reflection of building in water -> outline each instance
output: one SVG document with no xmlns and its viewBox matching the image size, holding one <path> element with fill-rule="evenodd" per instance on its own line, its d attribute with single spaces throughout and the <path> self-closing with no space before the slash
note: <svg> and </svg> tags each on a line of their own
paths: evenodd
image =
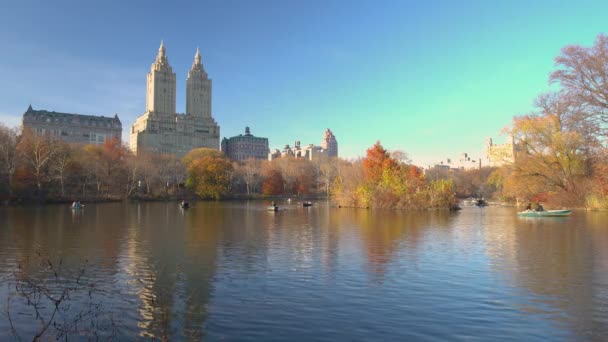
<svg viewBox="0 0 608 342">
<path fill-rule="evenodd" d="M 201 340 L 205 334 L 204 328 L 208 313 L 207 309 L 210 299 L 210 295 L 213 290 L 213 280 L 216 273 L 218 254 L 221 246 L 223 230 L 219 227 L 225 227 L 225 212 L 216 208 L 203 208 L 206 210 L 192 211 L 185 216 L 184 227 L 184 254 L 182 276 L 184 280 L 181 297 L 184 302 L 183 322 L 183 337 L 192 340 Z"/>
<path fill-rule="evenodd" d="M 323 221 L 319 220 L 318 225 L 322 230 L 322 235 L 323 242 L 322 251 L 322 261 L 327 275 L 333 278 L 339 267 L 338 257 L 340 253 L 340 248 L 341 228 L 340 221 L 336 219 L 338 215 L 333 215 L 329 206 L 325 206 L 319 209 L 321 213 L 321 218 L 325 218 Z"/>
<path fill-rule="evenodd" d="M 124 271 L 132 277 L 129 281 L 130 289 L 136 293 L 139 300 L 139 321 L 140 337 L 159 339 L 194 340 L 202 339 L 204 333 L 203 329 L 206 318 L 212 279 L 215 272 L 216 253 L 219 236 L 218 223 L 213 215 L 206 215 L 203 221 L 203 211 L 189 212 L 193 215 L 182 215 L 173 204 L 165 204 L 166 210 L 159 210 L 162 204 L 153 203 L 140 205 L 131 218 L 126 254 L 121 262 Z"/>
</svg>

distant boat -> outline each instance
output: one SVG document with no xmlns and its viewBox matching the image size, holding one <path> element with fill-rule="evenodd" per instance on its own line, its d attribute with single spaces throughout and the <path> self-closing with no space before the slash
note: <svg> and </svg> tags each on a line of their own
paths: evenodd
<svg viewBox="0 0 608 342">
<path fill-rule="evenodd" d="M 479 200 L 476 200 L 475 205 L 478 207 L 484 207 L 488 206 L 488 204 L 485 200 L 481 199 L 477 199 Z"/>
<path fill-rule="evenodd" d="M 279 210 L 279 207 L 275 205 L 274 206 L 270 206 L 266 208 L 268 209 L 266 210 L 276 212 Z"/>
<path fill-rule="evenodd" d="M 187 202 L 182 202 L 178 205 L 180 205 L 180 208 L 185 209 L 189 209 L 190 207 L 189 203 Z"/>
<path fill-rule="evenodd" d="M 84 204 L 73 204 L 72 206 L 71 204 L 71 209 L 82 209 L 84 208 Z"/>
<path fill-rule="evenodd" d="M 302 205 L 304 207 L 309 207 L 313 206 L 313 203 L 309 201 L 305 201 L 307 202 L 303 202 Z"/>
<path fill-rule="evenodd" d="M 567 216 L 571 214 L 572 210 L 547 210 L 543 211 L 525 210 L 527 211 L 517 212 L 518 216 L 525 217 L 560 217 Z"/>
</svg>

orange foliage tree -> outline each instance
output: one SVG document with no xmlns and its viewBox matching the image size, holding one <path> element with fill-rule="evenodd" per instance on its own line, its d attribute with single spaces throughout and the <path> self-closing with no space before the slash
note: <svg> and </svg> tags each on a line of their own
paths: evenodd
<svg viewBox="0 0 608 342">
<path fill-rule="evenodd" d="M 262 187 L 262 191 L 264 195 L 278 195 L 283 193 L 284 189 L 284 180 L 282 175 L 280 171 L 274 168 L 270 168 L 265 171 Z"/>
<path fill-rule="evenodd" d="M 453 205 L 454 195 L 453 183 L 448 180 L 442 180 L 427 182 L 420 168 L 407 164 L 408 160 L 405 153 L 398 151 L 395 158 L 378 141 L 375 145 L 368 149 L 365 157 L 361 162 L 340 166 L 338 170 L 338 176 L 332 188 L 332 193 L 339 205 L 361 207 L 375 207 L 408 209 L 439 208 L 448 208 Z M 361 170 L 360 174 L 357 170 Z"/>
<path fill-rule="evenodd" d="M 395 159 L 391 158 L 390 154 L 381 144 L 378 140 L 373 146 L 366 151 L 366 158 L 363 159 L 363 168 L 365 180 L 370 183 L 376 184 L 380 181 L 385 170 L 396 168 L 398 163 Z"/>
<path fill-rule="evenodd" d="M 123 180 L 127 178 L 125 175 L 126 172 L 125 167 L 126 158 L 130 157 L 130 152 L 123 146 L 117 138 L 112 138 L 105 141 L 103 145 L 86 145 L 83 149 L 85 154 L 83 157 L 87 159 L 86 170 L 92 177 L 97 185 L 97 191 L 98 195 L 104 195 L 115 192 L 123 187 Z"/>
</svg>

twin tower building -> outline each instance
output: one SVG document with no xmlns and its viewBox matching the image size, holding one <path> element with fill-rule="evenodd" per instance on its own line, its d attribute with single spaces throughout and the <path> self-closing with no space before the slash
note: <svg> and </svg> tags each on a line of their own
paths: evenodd
<svg viewBox="0 0 608 342">
<path fill-rule="evenodd" d="M 146 109 L 145 113 L 137 118 L 130 131 L 130 148 L 136 154 L 144 152 L 170 154 L 181 156 L 196 148 L 205 147 L 215 149 L 220 149 L 220 128 L 212 116 L 212 81 L 208 76 L 201 61 L 201 56 L 197 48 L 192 66 L 188 73 L 187 81 L 186 114 L 176 114 L 176 76 L 169 63 L 162 41 L 156 57 L 147 76 Z M 223 140 L 222 149 L 228 157 L 234 160 L 244 160 L 247 158 L 272 159 L 286 155 L 277 150 L 273 153 L 269 153 L 267 138 L 254 137 L 247 128 L 246 134 Z M 302 149 L 299 144 L 287 153 L 297 158 L 338 157 L 337 142 L 329 128 L 325 133 L 321 146 L 309 145 Z"/>
<path fill-rule="evenodd" d="M 206 147 L 215 149 L 219 149 L 220 128 L 212 116 L 212 83 L 204 69 L 199 51 L 197 49 L 191 69 L 188 73 L 187 82 L 186 114 L 176 114 L 176 75 L 169 64 L 164 45 L 162 41 L 156 57 L 147 76 L 146 109 L 145 113 L 137 118 L 131 128 L 130 137 L 130 147 L 135 154 L 144 151 L 182 156 L 194 148 Z"/>
</svg>

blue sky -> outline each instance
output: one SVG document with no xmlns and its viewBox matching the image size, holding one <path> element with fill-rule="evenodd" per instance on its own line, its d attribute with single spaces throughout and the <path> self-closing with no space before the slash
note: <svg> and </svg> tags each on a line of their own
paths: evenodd
<svg viewBox="0 0 608 342">
<path fill-rule="evenodd" d="M 407 151 L 415 162 L 425 164 L 465 152 L 480 155 L 486 135 L 500 139 L 500 129 L 509 124 L 513 115 L 529 112 L 535 95 L 550 89 L 546 79 L 561 48 L 568 44 L 591 45 L 598 33 L 607 32 L 608 1 L 547 2 L 541 1 L 256 1 L 98 1 L 4 1 L 0 6 L 0 122 L 16 126 L 30 102 L 34 108 L 85 114 L 120 115 L 126 137 L 131 124 L 145 109 L 145 77 L 156 54 L 160 40 L 164 39 L 169 61 L 177 75 L 177 110 L 185 111 L 185 82 L 197 45 L 201 51 L 203 63 L 213 82 L 213 113 L 221 128 L 222 137 L 237 135 L 250 125 L 254 134 L 269 137 L 272 149 L 296 141 L 319 144 L 325 127 L 333 130 L 339 142 L 340 156 L 357 157 L 378 139 L 388 148 Z"/>
</svg>

